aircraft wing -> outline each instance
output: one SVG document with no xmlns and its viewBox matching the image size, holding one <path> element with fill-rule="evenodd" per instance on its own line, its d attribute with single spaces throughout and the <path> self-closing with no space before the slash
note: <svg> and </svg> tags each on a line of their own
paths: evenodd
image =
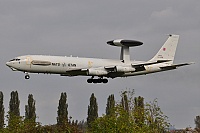
<svg viewBox="0 0 200 133">
<path fill-rule="evenodd" d="M 156 61 L 150 61 L 142 63 L 136 63 L 130 64 L 134 67 L 141 67 L 147 65 L 158 64 L 159 63 L 168 62 L 172 60 L 158 60 Z"/>
<path fill-rule="evenodd" d="M 158 64 L 159 63 L 168 62 L 172 60 L 159 60 L 157 61 L 151 61 L 139 63 L 135 63 L 131 64 L 133 66 L 131 67 L 137 68 L 138 67 L 142 67 L 146 65 Z M 113 71 L 116 67 L 115 65 L 113 66 L 105 66 L 104 68 L 109 71 Z"/>
<path fill-rule="evenodd" d="M 61 76 L 74 76 L 81 75 L 86 73 L 88 69 L 72 69 L 74 70 L 70 70 L 66 71 L 66 74 L 61 74 Z"/>
<path fill-rule="evenodd" d="M 132 71 L 137 70 L 135 71 L 145 70 L 143 69 L 145 65 L 149 65 L 161 63 L 170 61 L 172 60 L 159 60 L 157 61 L 151 61 L 139 63 L 135 63 L 131 64 L 132 68 L 128 68 L 128 69 L 132 69 L 130 71 L 131 71 L 134 70 Z M 119 67 L 121 66 L 105 66 L 104 68 L 108 71 L 113 72 L 114 71 Z M 121 68 L 126 68 L 127 69 L 127 67 L 122 66 Z M 126 70 L 128 71 L 130 70 L 128 70 Z"/>
<path fill-rule="evenodd" d="M 185 63 L 177 64 L 173 64 L 170 66 L 159 67 L 162 69 L 165 70 L 177 69 L 175 68 L 180 67 L 182 66 L 194 64 L 194 62 L 189 62 L 191 63 Z"/>
</svg>

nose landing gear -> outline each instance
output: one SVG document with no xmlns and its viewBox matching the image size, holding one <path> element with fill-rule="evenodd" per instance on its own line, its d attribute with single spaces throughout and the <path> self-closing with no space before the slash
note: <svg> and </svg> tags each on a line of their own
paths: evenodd
<svg viewBox="0 0 200 133">
<path fill-rule="evenodd" d="M 28 73 L 24 73 L 27 75 L 25 75 L 25 79 L 30 79 L 30 75 Z"/>
</svg>

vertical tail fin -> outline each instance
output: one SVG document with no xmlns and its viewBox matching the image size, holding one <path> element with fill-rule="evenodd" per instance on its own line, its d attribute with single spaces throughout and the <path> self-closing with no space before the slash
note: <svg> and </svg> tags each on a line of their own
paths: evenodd
<svg viewBox="0 0 200 133">
<path fill-rule="evenodd" d="M 169 38 L 167 40 L 158 52 L 150 61 L 156 61 L 169 60 L 168 64 L 169 63 L 172 64 L 174 60 L 176 49 L 178 43 L 179 37 L 179 35 L 169 35 Z"/>
</svg>

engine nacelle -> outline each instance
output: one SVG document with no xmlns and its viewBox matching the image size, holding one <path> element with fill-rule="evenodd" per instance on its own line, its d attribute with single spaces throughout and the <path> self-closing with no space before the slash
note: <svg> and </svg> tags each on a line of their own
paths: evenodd
<svg viewBox="0 0 200 133">
<path fill-rule="evenodd" d="M 89 69 L 88 68 L 87 75 L 94 76 L 103 76 L 108 74 L 109 73 L 105 70 Z"/>
<path fill-rule="evenodd" d="M 131 67 L 126 67 L 120 66 L 116 66 L 115 69 L 116 72 L 132 72 L 136 70 L 135 68 Z"/>
</svg>

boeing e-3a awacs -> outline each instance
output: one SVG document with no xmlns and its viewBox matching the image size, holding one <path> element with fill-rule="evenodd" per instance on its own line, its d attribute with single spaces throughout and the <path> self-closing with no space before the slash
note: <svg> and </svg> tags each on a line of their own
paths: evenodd
<svg viewBox="0 0 200 133">
<path fill-rule="evenodd" d="M 92 77 L 86 80 L 89 83 L 107 83 L 108 79 L 106 78 L 126 77 L 130 76 L 143 75 L 152 73 L 166 71 L 178 68 L 179 67 L 192 64 L 192 63 L 173 64 L 177 45 L 179 39 L 179 35 L 169 35 L 169 37 L 162 47 L 154 57 L 148 61 L 130 61 L 129 47 L 139 46 L 143 44 L 142 42 L 133 40 L 125 40 L 121 39 L 109 41 L 106 43 L 110 45 L 121 47 L 121 51 L 120 60 L 107 59 L 87 58 L 72 57 L 60 56 L 54 56 L 34 55 L 30 55 L 20 56 L 13 59 L 5 64 L 14 71 L 20 71 L 25 73 L 25 79 L 30 79 L 29 73 L 40 73 L 55 74 L 59 74 L 62 76 L 88 76 Z"/>
</svg>

